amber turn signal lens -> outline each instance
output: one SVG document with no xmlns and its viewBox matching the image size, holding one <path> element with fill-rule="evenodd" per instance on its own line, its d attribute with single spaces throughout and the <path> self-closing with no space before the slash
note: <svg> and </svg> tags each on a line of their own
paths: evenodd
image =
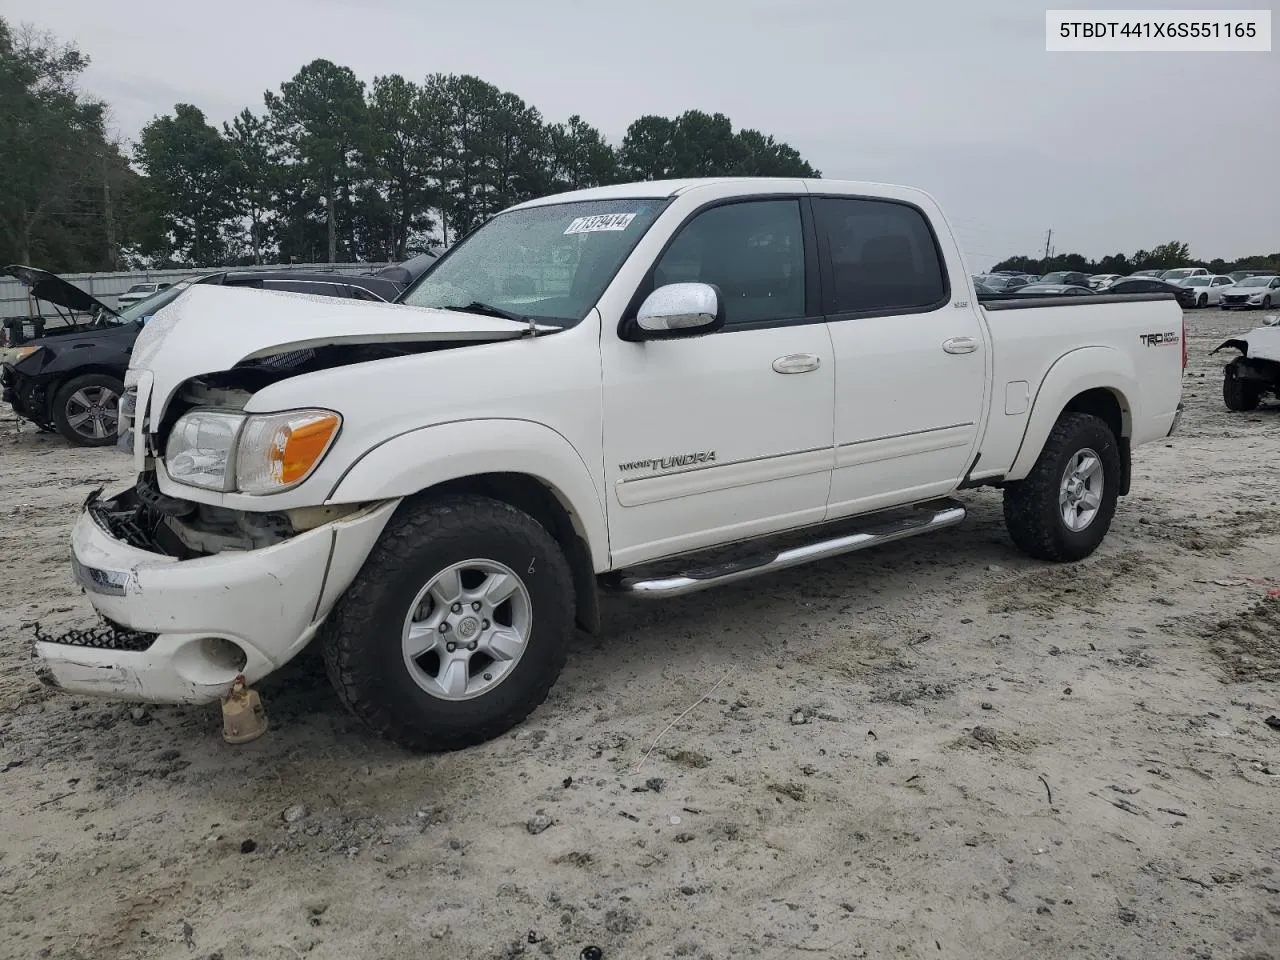
<svg viewBox="0 0 1280 960">
<path fill-rule="evenodd" d="M 277 442 L 269 456 L 272 463 L 272 473 L 278 476 L 282 484 L 290 485 L 305 477 L 324 453 L 338 428 L 340 420 L 336 414 L 313 415 L 308 421 L 283 428 L 277 436 Z"/>
</svg>

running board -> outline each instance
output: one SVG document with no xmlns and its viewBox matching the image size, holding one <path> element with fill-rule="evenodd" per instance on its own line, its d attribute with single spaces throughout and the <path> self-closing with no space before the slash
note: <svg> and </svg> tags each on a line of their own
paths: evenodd
<svg viewBox="0 0 1280 960">
<path fill-rule="evenodd" d="M 759 544 L 746 544 L 758 548 L 754 554 L 696 566 L 696 558 L 688 557 L 691 567 L 664 575 L 644 575 L 636 571 L 619 571 L 615 576 L 603 578 L 602 586 L 607 590 L 645 598 L 665 598 L 679 596 L 824 559 L 876 546 L 959 524 L 966 517 L 966 509 L 960 502 L 948 499 L 928 502 L 905 511 L 862 517 L 860 526 L 851 531 L 785 548 L 759 552 Z M 834 524 L 809 530 L 810 535 L 833 532 Z M 849 520 L 840 525 L 847 532 Z"/>
</svg>

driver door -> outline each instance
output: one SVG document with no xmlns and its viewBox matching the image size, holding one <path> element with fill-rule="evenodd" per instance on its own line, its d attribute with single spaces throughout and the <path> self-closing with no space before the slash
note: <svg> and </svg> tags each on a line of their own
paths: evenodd
<svg viewBox="0 0 1280 960">
<path fill-rule="evenodd" d="M 743 199 L 739 196 L 694 208 L 658 257 L 635 299 L 668 283 L 702 282 L 719 288 L 726 324 L 715 333 L 641 342 L 622 340 L 614 323 L 605 323 L 602 341 L 604 437 L 607 512 L 614 566 L 623 566 L 823 520 L 831 476 L 835 371 L 831 338 L 823 321 L 807 202 L 794 195 Z"/>
</svg>

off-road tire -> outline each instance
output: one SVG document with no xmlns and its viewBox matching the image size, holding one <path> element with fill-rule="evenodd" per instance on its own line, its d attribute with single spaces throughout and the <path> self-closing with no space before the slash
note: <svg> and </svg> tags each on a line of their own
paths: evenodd
<svg viewBox="0 0 1280 960">
<path fill-rule="evenodd" d="M 1081 413 L 1064 413 L 1055 424 L 1032 470 L 1025 479 L 1010 484 L 1004 491 L 1003 509 L 1006 526 L 1012 540 L 1021 551 L 1036 559 L 1059 562 L 1077 561 L 1091 555 L 1103 540 L 1110 527 L 1117 505 L 1121 476 L 1121 461 L 1117 439 L 1108 425 L 1098 417 Z M 1095 451 L 1102 463 L 1103 483 L 1101 503 L 1091 523 L 1084 530 L 1074 531 L 1065 524 L 1059 504 L 1060 484 L 1068 463 L 1079 451 L 1088 448 Z"/>
<path fill-rule="evenodd" d="M 320 637 L 327 673 L 347 709 L 378 735 L 414 752 L 450 751 L 489 741 L 516 726 L 543 702 L 564 667 L 574 630 L 575 593 L 570 566 L 555 539 L 532 517 L 503 502 L 476 496 L 455 496 L 424 502 L 406 501 L 394 514 L 358 575 L 327 620 Z M 452 701 L 435 698 L 416 684 L 402 656 L 403 621 L 415 596 L 437 573 L 453 564 L 477 557 L 500 562 L 518 574 L 528 592 L 532 609 L 532 625 L 524 654 L 500 683 L 472 700 Z"/>
<path fill-rule="evenodd" d="M 114 445 L 117 440 L 119 417 L 118 408 L 119 398 L 123 395 L 124 386 L 121 380 L 108 374 L 91 373 L 72 378 L 62 385 L 55 394 L 52 410 L 53 427 L 71 444 L 82 447 L 102 447 Z M 76 431 L 69 421 L 67 414 L 67 405 L 74 394 L 83 389 L 105 387 L 114 392 L 116 399 L 116 422 L 117 430 L 102 438 L 87 437 Z"/>
<path fill-rule="evenodd" d="M 1256 409 L 1260 403 L 1263 391 L 1257 384 L 1239 378 L 1236 374 L 1236 370 L 1234 364 L 1230 364 L 1224 369 L 1223 390 L 1223 397 L 1224 403 L 1229 410 L 1236 412 L 1246 412 Z"/>
</svg>

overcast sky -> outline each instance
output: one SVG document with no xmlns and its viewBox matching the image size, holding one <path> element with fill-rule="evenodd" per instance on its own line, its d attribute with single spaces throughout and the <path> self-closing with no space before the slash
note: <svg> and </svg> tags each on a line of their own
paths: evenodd
<svg viewBox="0 0 1280 960">
<path fill-rule="evenodd" d="M 74 42 L 93 59 L 84 88 L 110 102 L 120 135 L 132 139 L 144 123 L 181 101 L 193 102 L 218 124 L 246 106 L 261 111 L 264 90 L 277 88 L 306 62 L 321 56 L 352 68 L 363 81 L 394 72 L 417 80 L 432 72 L 472 73 L 518 94 L 555 122 L 577 112 L 617 143 L 634 117 L 647 113 L 674 115 L 691 108 L 720 113 L 791 143 L 827 177 L 898 182 L 929 189 L 952 218 L 975 270 L 1011 253 L 1041 253 L 1050 227 L 1055 249 L 1094 256 L 1186 240 L 1195 256 L 1231 258 L 1280 250 L 1280 47 L 1269 53 L 1045 53 L 1044 5 L 1015 0 L 854 3 L 849 0 L 655 0 L 626 5 L 588 0 L 501 0 L 427 3 L 420 0 L 116 0 L 0 0 L 0 13 L 12 23 L 28 22 Z M 1162 7 L 1266 8 L 1272 1 L 1182 4 L 1167 0 Z M 1125 9 L 1154 6 L 1130 0 Z"/>
</svg>

